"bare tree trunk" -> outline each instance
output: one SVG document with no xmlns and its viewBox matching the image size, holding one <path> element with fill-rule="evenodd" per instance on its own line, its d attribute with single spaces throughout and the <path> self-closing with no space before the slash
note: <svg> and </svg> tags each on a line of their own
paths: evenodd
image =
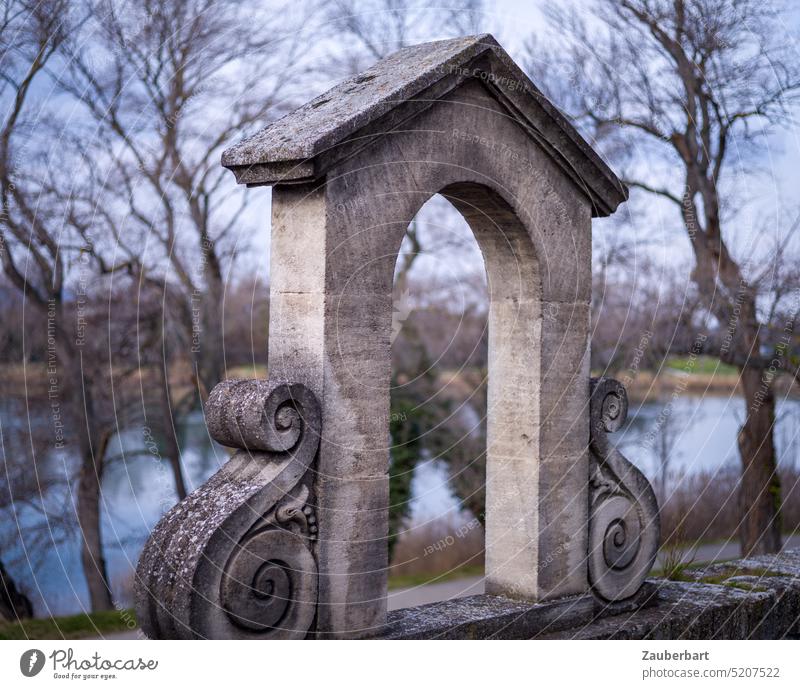
<svg viewBox="0 0 800 689">
<path fill-rule="evenodd" d="M 172 468 L 177 496 L 180 501 L 188 495 L 180 461 L 180 448 L 176 436 L 176 428 L 169 379 L 168 365 L 162 348 L 162 359 L 158 365 L 160 381 L 162 414 L 164 427 L 164 436 L 166 448 L 166 454 Z"/>
<path fill-rule="evenodd" d="M 88 588 L 92 611 L 110 610 L 114 607 L 102 546 L 100 501 L 105 455 L 110 435 L 98 438 L 92 395 L 76 357 L 70 357 L 68 365 L 72 372 L 75 383 L 72 393 L 72 409 L 83 410 L 84 414 L 78 414 L 76 420 L 81 425 L 77 430 L 81 461 L 77 494 L 77 516 L 81 534 L 81 561 Z"/>
<path fill-rule="evenodd" d="M 204 401 L 215 385 L 224 378 L 223 306 L 224 288 L 221 269 L 210 240 L 205 239 L 200 243 L 206 254 L 204 273 L 204 291 L 201 295 L 193 294 L 192 299 L 192 328 L 198 327 L 196 321 L 199 317 L 199 333 L 192 332 L 192 349 L 201 398 Z M 194 312 L 199 308 L 199 313 Z"/>
<path fill-rule="evenodd" d="M 784 255 L 792 230 L 754 264 L 752 248 L 747 249 L 748 262 L 739 264 L 723 233 L 723 224 L 736 225 L 724 195 L 739 193 L 722 183 L 735 159 L 729 155 L 762 135 L 765 127 L 791 122 L 791 106 L 800 101 L 800 68 L 781 32 L 785 11 L 755 0 L 702 0 L 666 2 L 600 0 L 592 4 L 590 21 L 575 13 L 550 12 L 553 20 L 569 30 L 568 49 L 563 57 L 536 52 L 535 61 L 546 84 L 558 63 L 572 70 L 578 65 L 585 76 L 580 89 L 562 88 L 562 110 L 571 111 L 599 136 L 608 136 L 619 151 L 646 150 L 648 158 L 658 150 L 672 174 L 649 174 L 658 166 L 634 164 L 622 156 L 629 169 L 627 181 L 632 186 L 673 204 L 679 210 L 697 261 L 692 275 L 702 302 L 734 339 L 717 353 L 723 361 L 739 367 L 748 416 L 737 437 L 742 465 L 740 494 L 742 554 L 776 552 L 780 546 L 780 491 L 774 447 L 774 404 L 770 379 L 764 379 L 761 334 L 780 323 L 780 310 L 788 316 L 797 308 L 786 304 L 797 276 Z M 784 370 L 786 353 L 775 355 Z M 598 32 L 596 22 L 608 30 Z M 761 271 L 758 261 L 771 270 Z"/>
<path fill-rule="evenodd" d="M 222 380 L 224 374 L 222 324 L 222 290 L 221 285 L 208 283 L 207 288 L 207 294 L 203 297 L 201 321 L 202 325 L 200 350 L 197 358 L 198 376 L 203 388 L 204 395 L 208 395 L 215 385 Z"/>
<path fill-rule="evenodd" d="M 30 601 L 23 593 L 19 591 L 15 583 L 11 578 L 1 560 L 0 563 L 0 620 L 6 620 L 12 622 L 17 620 L 31 617 L 33 613 Z"/>
<path fill-rule="evenodd" d="M 746 366 L 741 372 L 741 379 L 746 406 L 746 419 L 738 434 L 738 443 L 742 465 L 742 473 L 739 493 L 741 517 L 739 531 L 742 556 L 746 556 L 778 552 L 781 547 L 780 493 L 780 481 L 776 464 L 774 442 L 775 402 L 771 386 L 763 377 L 763 371 Z"/>
<path fill-rule="evenodd" d="M 89 456 L 84 456 L 79 477 L 77 511 L 82 540 L 81 549 L 81 561 L 89 592 L 90 602 L 92 611 L 97 611 L 113 609 L 113 601 L 102 547 L 100 513 L 100 501 L 102 474 L 102 464 L 89 452 Z"/>
</svg>

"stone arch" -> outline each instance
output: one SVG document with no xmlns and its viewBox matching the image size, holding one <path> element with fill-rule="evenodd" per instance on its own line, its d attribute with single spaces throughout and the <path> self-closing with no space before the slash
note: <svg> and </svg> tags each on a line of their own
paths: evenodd
<svg viewBox="0 0 800 689">
<path fill-rule="evenodd" d="M 539 528 L 538 496 L 534 490 L 519 500 L 507 501 L 517 485 L 536 485 L 540 448 L 539 430 L 541 426 L 542 298 L 541 270 L 533 243 L 524 225 L 501 194 L 486 186 L 470 183 L 455 183 L 440 191 L 459 211 L 469 225 L 483 255 L 489 294 L 489 320 L 486 461 L 486 571 L 488 592 L 511 592 L 511 586 L 519 587 L 515 595 L 532 595 L 531 571 L 519 571 L 536 561 L 536 557 L 525 558 L 523 554 L 532 545 L 525 527 Z M 521 568 L 514 566 L 514 561 L 527 559 L 529 563 Z"/>
<path fill-rule="evenodd" d="M 604 399 L 592 404 L 592 451 L 600 463 L 590 464 L 589 304 L 591 293 L 591 218 L 612 213 L 627 192 L 608 168 L 489 35 L 424 44 L 404 49 L 225 152 L 223 162 L 243 184 L 273 186 L 269 381 L 226 381 L 215 388 L 205 408 L 209 430 L 218 441 L 240 449 L 228 465 L 162 519 L 139 560 L 137 608 L 148 636 L 242 638 L 375 636 L 385 633 L 386 611 L 391 290 L 395 263 L 405 229 L 428 198 L 441 191 L 463 214 L 482 248 L 490 284 L 490 379 L 487 524 L 487 592 L 534 603 L 578 594 L 582 614 L 591 614 L 590 585 L 609 601 L 637 591 L 655 555 L 653 532 L 642 520 L 650 514 L 649 487 L 598 434 L 619 427 L 625 391 L 606 384 L 597 386 Z M 616 490 L 613 505 L 592 492 L 593 545 L 590 552 L 590 465 L 593 484 Z"/>
<path fill-rule="evenodd" d="M 491 381 L 487 486 L 490 497 L 487 507 L 487 591 L 532 601 L 585 591 L 588 447 L 588 306 L 590 282 L 590 203 L 575 193 L 571 183 L 479 84 L 467 83 L 431 106 L 402 132 L 372 140 L 367 146 L 330 169 L 322 186 L 275 186 L 274 195 L 270 376 L 303 383 L 322 396 L 323 434 L 319 463 L 320 560 L 330 564 L 331 572 L 320 570 L 320 617 L 333 627 L 350 626 L 339 615 L 359 617 L 359 632 L 370 634 L 385 614 L 387 477 L 392 276 L 405 229 L 431 195 L 442 191 L 467 219 L 484 254 L 491 290 L 490 377 Z M 519 157 L 501 158 L 473 143 L 479 131 L 491 131 L 522 151 Z M 463 108 L 470 108 L 469 126 L 453 137 L 441 129 Z M 315 330 L 314 351 L 301 349 Z M 547 567 L 538 566 L 545 550 Z M 336 584 L 347 580 L 346 592 Z"/>
<path fill-rule="evenodd" d="M 525 522 L 537 523 L 535 493 L 531 493 L 529 501 L 508 504 L 507 494 L 519 483 L 534 485 L 539 448 L 541 366 L 542 292 L 539 263 L 530 235 L 503 194 L 483 184 L 454 182 L 447 185 L 431 195 L 425 194 L 414 215 L 435 195 L 440 195 L 459 213 L 468 225 L 480 251 L 488 289 L 488 367 L 487 440 L 486 571 L 492 573 L 489 586 L 529 544 L 521 526 Z M 530 574 L 514 571 L 505 574 L 519 586 Z"/>
</svg>

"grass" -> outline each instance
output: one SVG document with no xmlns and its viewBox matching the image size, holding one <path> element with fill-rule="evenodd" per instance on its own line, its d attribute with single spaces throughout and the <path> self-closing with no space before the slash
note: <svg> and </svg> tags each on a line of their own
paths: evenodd
<svg viewBox="0 0 800 689">
<path fill-rule="evenodd" d="M 725 584 L 728 579 L 737 576 L 752 576 L 760 579 L 770 577 L 778 577 L 782 575 L 765 568 L 746 568 L 736 567 L 720 574 L 705 576 L 700 579 L 703 583 L 716 584 Z M 737 585 L 736 581 L 729 585 Z"/>
<path fill-rule="evenodd" d="M 736 375 L 738 372 L 736 368 L 727 364 L 722 363 L 718 358 L 707 356 L 699 356 L 692 361 L 687 357 L 671 357 L 666 360 L 666 368 L 701 374 L 730 375 Z"/>
<path fill-rule="evenodd" d="M 727 581 L 722 584 L 730 588 L 734 588 L 751 592 L 766 592 L 770 590 L 763 586 L 752 585 L 744 582 L 731 582 Z"/>
<path fill-rule="evenodd" d="M 663 567 L 659 569 L 654 569 L 651 574 L 653 576 L 659 576 L 674 581 L 690 581 L 690 578 L 686 576 L 685 572 L 692 567 L 692 563 L 686 562 L 678 562 L 670 561 Z"/>
<path fill-rule="evenodd" d="M 228 368 L 226 374 L 226 378 L 267 378 L 267 369 L 266 365 L 256 364 L 251 365 L 246 365 Z"/>
<path fill-rule="evenodd" d="M 476 576 L 483 576 L 484 572 L 484 567 L 481 563 L 480 565 L 465 565 L 441 574 L 419 573 L 421 574 L 407 574 L 393 575 L 389 577 L 388 584 L 389 589 L 409 588 L 429 584 L 438 583 Z"/>
<path fill-rule="evenodd" d="M 62 617 L 39 619 L 28 619 L 14 623 L 6 623 L 0 622 L 0 640 L 53 640 L 91 638 L 107 633 L 132 630 L 136 628 L 135 615 L 132 610 L 112 610 L 99 612 Z"/>
<path fill-rule="evenodd" d="M 775 572 L 767 568 L 732 567 L 717 574 L 713 574 L 700 577 L 690 575 L 689 572 L 700 570 L 710 565 L 718 565 L 736 561 L 732 560 L 724 561 L 693 562 L 681 563 L 669 569 L 665 568 L 651 571 L 651 576 L 667 578 L 674 581 L 678 581 L 720 585 L 754 591 L 765 591 L 767 588 L 745 582 L 729 581 L 732 577 L 749 576 L 760 579 L 784 576 L 780 573 Z"/>
</svg>

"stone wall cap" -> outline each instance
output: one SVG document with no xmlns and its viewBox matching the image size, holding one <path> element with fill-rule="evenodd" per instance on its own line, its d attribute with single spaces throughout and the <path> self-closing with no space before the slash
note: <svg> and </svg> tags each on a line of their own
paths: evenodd
<svg viewBox="0 0 800 689">
<path fill-rule="evenodd" d="M 313 181 L 324 176 L 325 164 L 320 157 L 397 107 L 421 96 L 439 82 L 450 76 L 454 87 L 474 76 L 469 67 L 477 58 L 488 57 L 493 69 L 482 82 L 501 102 L 509 96 L 514 117 L 539 144 L 566 169 L 592 201 L 595 215 L 609 215 L 627 198 L 627 189 L 562 114 L 539 90 L 489 33 L 409 46 L 390 55 L 363 72 L 346 80 L 243 141 L 224 151 L 221 164 L 234 172 L 238 181 L 252 186 Z"/>
</svg>

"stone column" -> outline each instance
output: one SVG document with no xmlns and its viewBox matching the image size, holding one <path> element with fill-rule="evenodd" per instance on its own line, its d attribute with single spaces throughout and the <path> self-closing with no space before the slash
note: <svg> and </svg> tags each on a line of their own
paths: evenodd
<svg viewBox="0 0 800 689">
<path fill-rule="evenodd" d="M 391 363 L 388 334 L 391 326 L 391 282 L 381 286 L 357 273 L 368 271 L 379 238 L 372 234 L 354 242 L 341 235 L 342 209 L 331 203 L 327 188 L 276 187 L 273 198 L 273 226 L 269 374 L 271 381 L 292 380 L 307 385 L 321 401 L 323 430 L 314 485 L 319 533 L 316 549 L 319 571 L 319 597 L 316 627 L 318 636 L 371 636 L 380 633 L 386 614 L 389 446 L 387 441 Z M 364 251 L 356 253 L 359 243 Z"/>
</svg>

